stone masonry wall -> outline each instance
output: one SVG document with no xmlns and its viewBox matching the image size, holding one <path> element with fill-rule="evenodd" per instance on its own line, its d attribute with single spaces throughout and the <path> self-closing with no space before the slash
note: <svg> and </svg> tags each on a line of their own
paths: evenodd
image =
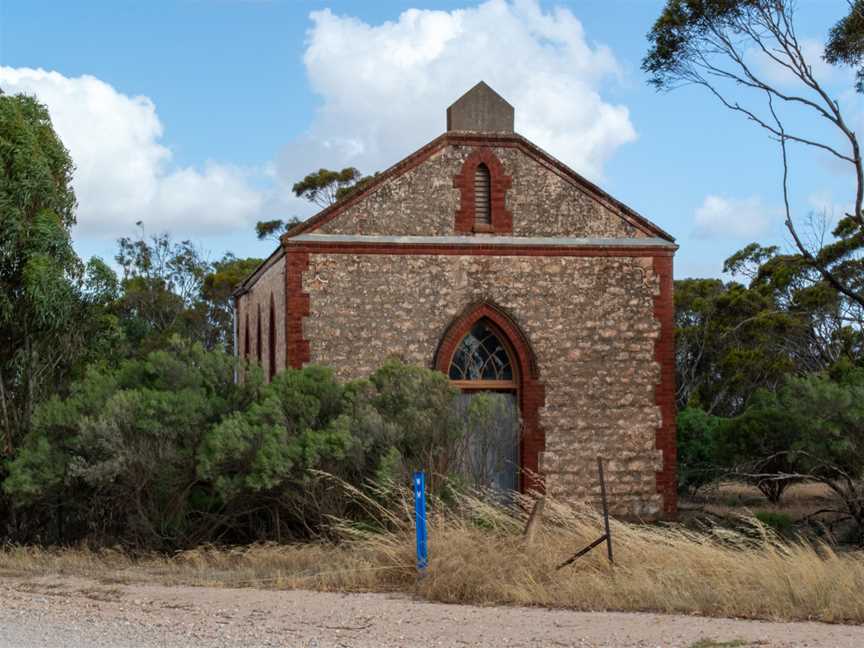
<svg viewBox="0 0 864 648">
<path fill-rule="evenodd" d="M 473 146 L 450 144 L 414 168 L 384 183 L 370 194 L 315 230 L 324 234 L 348 234 L 426 236 L 455 235 L 455 215 L 459 207 L 460 191 L 453 187 L 453 178 L 460 173 L 465 159 L 477 149 Z M 645 235 L 575 184 L 514 146 L 496 146 L 491 148 L 501 162 L 507 175 L 512 176 L 512 184 L 506 195 L 506 207 L 513 215 L 513 235 L 529 237 L 549 236 L 568 237 L 641 237 Z"/>
<path fill-rule="evenodd" d="M 266 270 L 244 295 L 240 297 L 238 311 L 239 334 L 238 339 L 238 349 L 241 356 L 245 353 L 246 316 L 248 312 L 250 350 L 248 360 L 257 361 L 257 319 L 259 304 L 261 317 L 261 357 L 265 380 L 268 378 L 270 340 L 269 339 L 270 296 L 273 296 L 275 308 L 275 355 L 277 373 L 286 367 L 285 313 L 285 261 L 283 257 Z"/>
<path fill-rule="evenodd" d="M 535 352 L 546 393 L 545 406 L 540 411 L 540 424 L 546 435 L 546 450 L 541 463 L 549 493 L 582 502 L 597 499 L 596 456 L 605 456 L 611 507 L 617 515 L 655 517 L 662 506 L 654 473 L 662 467 L 661 452 L 655 448 L 655 432 L 661 418 L 654 391 L 661 375 L 654 351 L 660 328 L 654 318 L 653 301 L 660 287 L 650 257 L 581 257 L 405 255 L 313 253 L 302 283 L 310 298 L 310 315 L 303 319 L 303 335 L 311 344 L 311 362 L 333 366 L 340 378 L 351 379 L 367 375 L 390 356 L 431 367 L 440 338 L 456 316 L 469 304 L 482 299 L 493 301 L 513 314 Z"/>
</svg>

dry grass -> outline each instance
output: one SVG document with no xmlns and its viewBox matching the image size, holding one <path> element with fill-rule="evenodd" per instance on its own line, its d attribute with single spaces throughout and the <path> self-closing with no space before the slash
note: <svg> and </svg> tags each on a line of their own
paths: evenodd
<svg viewBox="0 0 864 648">
<path fill-rule="evenodd" d="M 765 512 L 784 513 L 797 522 L 817 510 L 836 505 L 836 500 L 826 485 L 815 483 L 806 483 L 794 484 L 785 491 L 779 505 L 771 504 L 755 486 L 737 482 L 721 482 L 712 488 L 708 488 L 695 500 L 685 500 L 681 502 L 682 512 L 686 514 L 692 512 L 698 514 L 703 512 L 723 517 L 745 514 L 750 515 L 758 511 Z"/>
<path fill-rule="evenodd" d="M 612 523 L 616 565 L 610 566 L 601 547 L 560 572 L 555 566 L 600 534 L 601 524 L 594 512 L 575 510 L 550 500 L 546 505 L 544 523 L 531 547 L 523 541 L 526 502 L 512 508 L 490 505 L 475 497 L 463 498 L 456 509 L 439 507 L 430 514 L 430 565 L 426 576 L 417 580 L 414 568 L 414 541 L 407 502 L 391 501 L 386 507 L 357 492 L 380 522 L 378 531 L 360 530 L 344 523 L 336 525 L 343 541 L 338 544 L 260 545 L 239 549 L 202 548 L 169 556 L 131 557 L 120 551 L 58 550 L 13 547 L 0 551 L 0 574 L 72 574 L 99 578 L 105 581 L 357 591 L 397 591 L 413 593 L 431 600 L 459 603 L 536 605 L 593 610 L 647 610 L 717 616 L 864 623 L 864 557 L 856 553 L 837 554 L 827 545 L 784 544 L 753 519 L 745 523 L 743 534 L 717 529 L 697 533 L 676 525 L 662 527 Z"/>
</svg>

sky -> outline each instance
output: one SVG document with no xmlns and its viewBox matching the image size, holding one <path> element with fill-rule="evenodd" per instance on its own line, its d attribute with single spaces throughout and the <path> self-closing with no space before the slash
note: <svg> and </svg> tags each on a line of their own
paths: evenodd
<svg viewBox="0 0 864 648">
<path fill-rule="evenodd" d="M 478 81 L 483 79 L 515 106 L 517 130 L 677 238 L 676 278 L 721 276 L 723 260 L 750 242 L 788 246 L 783 220 L 779 147 L 763 130 L 721 107 L 703 88 L 687 87 L 660 94 L 649 86 L 639 64 L 648 47 L 646 36 L 664 3 L 653 0 L 491 0 L 487 2 L 329 2 L 290 0 L 116 0 L 94 1 L 0 0 L 0 89 L 35 94 L 46 106 L 76 165 L 74 184 L 79 205 L 73 237 L 80 256 L 113 259 L 118 236 L 137 236 L 139 220 L 147 235 L 163 232 L 196 242 L 212 260 L 230 251 L 239 256 L 267 256 L 274 243 L 255 239 L 255 221 L 311 215 L 316 208 L 293 196 L 290 186 L 314 168 L 355 166 L 365 173 L 386 169 L 445 130 L 445 108 Z M 814 213 L 835 221 L 852 202 L 854 183 L 850 170 L 826 153 L 798 146 L 791 148 L 790 198 L 794 217 L 802 224 Z M 831 25 L 844 14 L 845 0 L 798 0 L 797 30 L 818 76 L 836 97 L 853 127 L 864 126 L 861 97 L 852 91 L 853 73 L 822 64 L 819 55 Z M 795 131 L 840 143 L 819 121 L 798 111 L 785 116 Z M 790 84 L 783 72 L 751 52 L 754 67 L 783 88 Z"/>
</svg>

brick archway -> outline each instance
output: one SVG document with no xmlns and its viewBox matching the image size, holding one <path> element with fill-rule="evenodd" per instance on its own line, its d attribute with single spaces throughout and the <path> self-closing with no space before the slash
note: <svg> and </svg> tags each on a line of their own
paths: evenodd
<svg viewBox="0 0 864 648">
<path fill-rule="evenodd" d="M 489 320 L 504 334 L 515 355 L 513 359 L 518 365 L 517 395 L 522 422 L 522 429 L 520 437 L 520 491 L 543 490 L 544 486 L 541 471 L 541 461 L 545 446 L 545 435 L 539 424 L 539 410 L 545 403 L 545 389 L 540 377 L 536 359 L 527 337 L 510 314 L 496 304 L 484 301 L 470 305 L 449 326 L 442 337 L 435 355 L 434 367 L 447 375 L 453 354 L 459 344 L 477 322 L 484 319 Z"/>
</svg>

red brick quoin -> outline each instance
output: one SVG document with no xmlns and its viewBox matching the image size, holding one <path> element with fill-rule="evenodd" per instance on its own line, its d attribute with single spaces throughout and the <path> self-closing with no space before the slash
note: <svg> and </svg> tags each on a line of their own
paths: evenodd
<svg viewBox="0 0 864 648">
<path fill-rule="evenodd" d="M 447 375 L 452 357 L 459 343 L 478 321 L 485 319 L 489 321 L 502 332 L 516 356 L 518 379 L 517 393 L 523 425 L 520 437 L 520 457 L 522 473 L 519 480 L 521 492 L 533 490 L 543 491 L 544 486 L 540 472 L 540 460 L 545 447 L 545 435 L 539 424 L 539 410 L 545 403 L 545 387 L 539 380 L 539 373 L 536 360 L 527 338 L 512 317 L 500 307 L 489 302 L 479 302 L 469 306 L 450 325 L 442 337 L 435 355 L 434 367 Z"/>
<path fill-rule="evenodd" d="M 654 256 L 653 261 L 653 271 L 659 277 L 660 287 L 659 293 L 654 299 L 654 317 L 660 324 L 660 334 L 655 344 L 655 359 L 660 365 L 660 381 L 655 390 L 655 402 L 661 412 L 661 423 L 656 432 L 655 448 L 662 451 L 663 467 L 656 475 L 657 491 L 663 497 L 663 517 L 674 518 L 677 514 L 677 488 L 676 471 L 677 455 L 675 418 L 676 414 L 674 302 L 673 295 L 673 256 Z"/>
<path fill-rule="evenodd" d="M 481 231 L 499 234 L 512 234 L 513 228 L 512 213 L 507 210 L 505 204 L 505 196 L 512 183 L 512 176 L 506 175 L 501 163 L 490 147 L 482 147 L 473 152 L 464 162 L 460 173 L 453 178 L 453 186 L 461 190 L 460 206 L 456 213 L 454 229 L 456 233 L 471 233 L 479 230 L 475 228 L 474 218 L 475 204 L 475 169 L 483 162 L 490 172 L 490 190 L 491 228 Z"/>
<path fill-rule="evenodd" d="M 310 301 L 309 294 L 303 291 L 302 281 L 303 273 L 309 268 L 309 253 L 287 249 L 285 266 L 286 298 L 286 328 L 285 332 L 286 346 L 286 366 L 298 369 L 310 360 L 310 350 L 309 341 L 303 337 L 303 318 L 309 315 L 310 309 Z"/>
</svg>

